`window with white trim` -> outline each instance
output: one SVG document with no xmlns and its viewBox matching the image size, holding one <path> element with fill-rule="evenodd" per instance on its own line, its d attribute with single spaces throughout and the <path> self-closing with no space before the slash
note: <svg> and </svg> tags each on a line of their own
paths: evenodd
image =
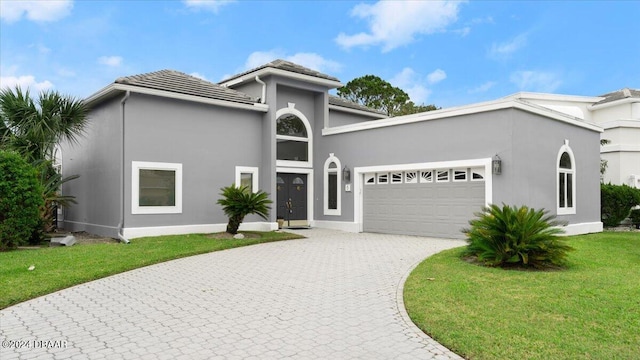
<svg viewBox="0 0 640 360">
<path fill-rule="evenodd" d="M 297 116 L 293 114 L 285 114 L 277 119 L 276 124 L 277 160 L 296 161 L 300 161 L 305 162 L 309 161 L 309 136 L 304 122 Z"/>
<path fill-rule="evenodd" d="M 433 171 L 431 170 L 422 170 L 424 171 L 420 171 L 420 183 L 429 183 L 433 182 Z"/>
<path fill-rule="evenodd" d="M 331 153 L 325 162 L 324 167 L 324 215 L 333 215 L 337 216 L 341 215 L 341 187 L 342 169 L 340 160 Z"/>
<path fill-rule="evenodd" d="M 456 182 L 462 182 L 467 181 L 467 170 L 465 169 L 454 169 L 453 172 L 453 181 Z"/>
<path fill-rule="evenodd" d="M 161 214 L 182 213 L 182 164 L 178 163 L 170 163 L 148 162 L 132 161 L 132 214 Z"/>
<path fill-rule="evenodd" d="M 258 176 L 259 172 L 259 167 L 254 167 L 236 166 L 235 171 L 235 183 L 236 187 L 247 187 L 250 191 L 256 193 L 259 189 L 259 180 Z"/>
<path fill-rule="evenodd" d="M 388 173 L 378 173 L 377 176 L 377 183 L 380 184 L 387 184 L 389 181 Z"/>
<path fill-rule="evenodd" d="M 365 185 L 374 185 L 375 183 L 376 178 L 376 174 L 374 173 L 370 173 L 372 174 L 365 174 Z"/>
<path fill-rule="evenodd" d="M 391 173 L 391 183 L 402 183 L 402 180 L 403 176 L 402 172 L 393 172 L 395 173 Z"/>
<path fill-rule="evenodd" d="M 566 214 L 576 214 L 575 203 L 575 161 L 572 150 L 568 145 L 568 141 L 565 141 L 565 145 L 562 146 L 558 154 L 557 163 L 557 212 L 559 215 Z"/>
<path fill-rule="evenodd" d="M 472 168 L 471 171 L 471 181 L 484 181 L 485 168 Z"/>
<path fill-rule="evenodd" d="M 409 184 L 412 183 L 417 183 L 418 181 L 418 176 L 416 171 L 407 171 L 409 172 L 405 172 L 405 183 Z"/>
<path fill-rule="evenodd" d="M 449 171 L 448 169 L 446 170 L 438 170 L 436 171 L 437 175 L 436 180 L 438 182 L 448 182 L 449 180 Z"/>
</svg>

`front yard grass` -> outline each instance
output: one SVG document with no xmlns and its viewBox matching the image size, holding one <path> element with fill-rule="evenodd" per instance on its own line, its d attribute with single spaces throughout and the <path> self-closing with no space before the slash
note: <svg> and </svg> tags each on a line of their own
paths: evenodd
<svg viewBox="0 0 640 360">
<path fill-rule="evenodd" d="M 205 234 L 152 237 L 133 239 L 130 244 L 111 243 L 89 244 L 81 244 L 68 247 L 48 247 L 31 250 L 19 250 L 7 252 L 0 252 L 0 309 L 43 295 L 75 285 L 141 267 L 183 257 L 238 247 L 274 241 L 303 238 L 299 235 L 283 232 L 241 232 L 248 235 L 246 239 L 220 238 Z M 28 268 L 33 265 L 35 269 L 29 272 Z"/>
<path fill-rule="evenodd" d="M 426 333 L 459 355 L 472 359 L 640 359 L 640 233 L 605 233 L 571 237 L 567 243 L 576 249 L 568 254 L 569 264 L 565 270 L 541 272 L 508 270 L 482 267 L 460 260 L 461 248 L 449 250 L 428 258 L 411 273 L 404 287 L 404 303 L 412 320 Z"/>
</svg>

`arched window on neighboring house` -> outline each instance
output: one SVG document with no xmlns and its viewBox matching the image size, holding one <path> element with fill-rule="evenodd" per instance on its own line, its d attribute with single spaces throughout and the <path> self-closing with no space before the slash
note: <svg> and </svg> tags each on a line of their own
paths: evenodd
<svg viewBox="0 0 640 360">
<path fill-rule="evenodd" d="M 575 159 L 572 151 L 568 144 L 568 140 L 565 140 L 565 144 L 560 149 L 557 159 L 557 215 L 570 214 L 576 214 L 576 209 L 575 204 L 576 184 Z"/>
<path fill-rule="evenodd" d="M 325 162 L 324 167 L 324 215 L 334 215 L 338 216 L 341 215 L 341 176 L 342 178 L 341 164 L 340 160 L 331 153 L 329 157 Z"/>
</svg>

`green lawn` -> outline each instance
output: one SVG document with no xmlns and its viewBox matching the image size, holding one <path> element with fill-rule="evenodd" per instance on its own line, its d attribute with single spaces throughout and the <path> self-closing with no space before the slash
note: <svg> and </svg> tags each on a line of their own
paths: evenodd
<svg viewBox="0 0 640 360">
<path fill-rule="evenodd" d="M 404 301 L 410 317 L 424 332 L 465 358 L 477 359 L 640 359 L 640 233 L 604 233 L 571 237 L 567 243 L 576 249 L 569 254 L 569 264 L 566 270 L 543 272 L 519 271 L 480 267 L 460 260 L 461 248 L 445 251 L 424 261 L 410 275 L 404 289 Z"/>
<path fill-rule="evenodd" d="M 208 235 L 186 235 L 153 237 L 133 239 L 130 244 L 111 243 L 91 244 L 81 244 L 68 247 L 49 247 L 32 250 L 19 250 L 7 252 L 0 252 L 0 309 L 5 308 L 11 305 L 75 285 L 129 270 L 173 259 L 220 250 L 274 241 L 303 238 L 299 235 L 283 232 L 268 232 L 264 233 L 242 232 L 246 234 L 260 234 L 255 238 L 248 238 L 240 240 L 230 239 L 216 239 Z M 36 266 L 32 272 L 27 269 L 32 265 Z"/>
</svg>

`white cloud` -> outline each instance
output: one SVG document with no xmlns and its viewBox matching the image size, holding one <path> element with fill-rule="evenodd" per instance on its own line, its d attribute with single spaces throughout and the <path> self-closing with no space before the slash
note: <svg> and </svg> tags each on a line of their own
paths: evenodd
<svg viewBox="0 0 640 360">
<path fill-rule="evenodd" d="M 432 92 L 431 90 L 421 83 L 421 77 L 411 68 L 406 67 L 401 72 L 397 74 L 389 81 L 392 85 L 405 91 L 414 103 L 419 105 L 425 103 Z"/>
<path fill-rule="evenodd" d="M 493 58 L 504 58 L 508 57 L 520 49 L 527 45 L 527 34 L 525 33 L 518 35 L 509 41 L 502 43 L 493 43 L 491 48 L 489 51 L 489 56 Z"/>
<path fill-rule="evenodd" d="M 269 51 L 257 51 L 250 54 L 245 63 L 244 70 L 252 69 L 270 62 L 277 59 L 283 59 L 320 72 L 339 72 L 343 66 L 337 62 L 323 58 L 323 57 L 315 53 L 299 53 L 288 55 L 282 51 L 276 50 L 271 50 Z"/>
<path fill-rule="evenodd" d="M 199 73 L 195 72 L 188 74 L 190 75 L 197 78 L 207 81 L 208 81 L 205 76 Z"/>
<path fill-rule="evenodd" d="M 535 71 L 528 70 L 526 71 L 518 71 L 511 74 L 510 81 L 516 85 L 521 91 L 545 92 L 550 93 L 554 92 L 562 85 L 562 81 L 559 75 L 551 72 Z"/>
<path fill-rule="evenodd" d="M 458 34 L 462 37 L 464 37 L 468 35 L 471 31 L 471 28 L 467 26 L 460 29 L 452 30 L 453 32 Z"/>
<path fill-rule="evenodd" d="M 468 93 L 471 94 L 479 93 L 483 93 L 489 90 L 497 84 L 495 81 L 488 81 L 472 89 L 468 90 Z"/>
<path fill-rule="evenodd" d="M 49 89 L 55 87 L 51 82 L 47 80 L 39 82 L 36 81 L 34 75 L 26 75 L 22 76 L 14 76 L 0 77 L 0 89 L 9 88 L 14 88 L 19 85 L 23 90 L 29 89 L 32 91 L 38 92 Z"/>
<path fill-rule="evenodd" d="M 430 84 L 434 84 L 439 82 L 447 78 L 446 72 L 441 69 L 437 69 L 431 73 L 427 76 L 427 79 Z"/>
<path fill-rule="evenodd" d="M 365 19 L 368 23 L 369 33 L 363 32 L 351 35 L 340 33 L 335 40 L 341 46 L 347 49 L 356 46 L 382 45 L 382 52 L 387 52 L 401 46 L 411 43 L 417 35 L 434 33 L 443 31 L 451 24 L 456 22 L 459 9 L 460 1 L 453 1 L 441 0 L 439 1 L 380 1 L 374 4 L 358 4 L 351 10 L 351 16 Z"/>
<path fill-rule="evenodd" d="M 123 60 L 123 58 L 119 56 L 103 56 L 99 58 L 98 59 L 98 63 L 104 65 L 111 67 L 117 67 L 121 65 Z"/>
<path fill-rule="evenodd" d="M 196 10 L 203 10 L 210 11 L 217 14 L 220 8 L 226 5 L 234 2 L 234 0 L 184 0 L 183 2 L 188 8 Z"/>
<path fill-rule="evenodd" d="M 21 20 L 23 16 L 29 20 L 39 22 L 50 22 L 59 20 L 69 15 L 73 7 L 73 2 L 69 0 L 30 1 L 10 1 L 4 0 L 0 2 L 0 18 L 10 23 Z"/>
</svg>

